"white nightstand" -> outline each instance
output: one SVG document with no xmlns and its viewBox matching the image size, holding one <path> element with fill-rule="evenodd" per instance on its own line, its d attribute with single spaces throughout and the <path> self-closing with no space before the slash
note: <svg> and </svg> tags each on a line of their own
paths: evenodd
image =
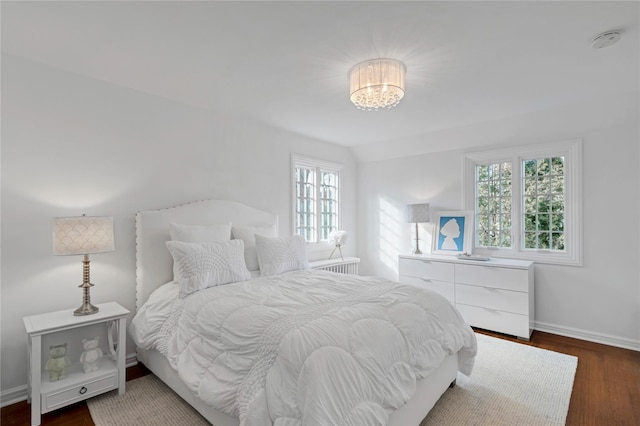
<svg viewBox="0 0 640 426">
<path fill-rule="evenodd" d="M 39 425 L 42 414 L 117 388 L 120 394 L 125 393 L 125 351 L 126 317 L 130 312 L 116 302 L 97 305 L 99 313 L 83 316 L 73 316 L 73 309 L 26 317 L 23 319 L 28 336 L 29 376 L 29 386 L 28 393 L 31 406 L 31 425 Z M 48 373 L 45 368 L 48 357 L 48 348 L 43 348 L 43 340 L 53 343 L 57 337 L 70 345 L 67 354 L 71 362 L 67 377 L 61 380 L 50 382 Z M 95 333 L 95 327 L 99 328 L 102 334 L 106 333 L 106 342 L 101 340 L 100 345 L 104 355 L 100 362 L 100 369 L 85 374 L 80 361 L 82 337 L 94 337 L 81 333 L 80 328 L 95 326 L 86 330 Z M 113 342 L 114 332 L 117 336 Z M 43 351 L 47 358 L 43 358 Z"/>
</svg>

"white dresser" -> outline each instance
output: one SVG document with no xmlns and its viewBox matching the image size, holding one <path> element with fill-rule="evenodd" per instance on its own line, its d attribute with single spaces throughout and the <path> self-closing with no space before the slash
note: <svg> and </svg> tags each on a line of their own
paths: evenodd
<svg viewBox="0 0 640 426">
<path fill-rule="evenodd" d="M 399 282 L 421 286 L 431 289 L 441 294 L 456 306 L 468 324 L 476 327 L 516 336 L 523 339 L 529 340 L 534 324 L 534 262 L 508 259 L 491 259 L 487 261 L 461 260 L 454 256 L 432 255 L 399 255 Z"/>
</svg>

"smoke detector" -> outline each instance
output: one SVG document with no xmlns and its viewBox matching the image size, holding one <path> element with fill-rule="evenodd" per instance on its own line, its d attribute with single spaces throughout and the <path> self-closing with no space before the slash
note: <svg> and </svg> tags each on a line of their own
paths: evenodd
<svg viewBox="0 0 640 426">
<path fill-rule="evenodd" d="M 592 48 L 597 49 L 605 48 L 614 44 L 618 42 L 621 38 L 621 30 L 610 30 L 612 31 L 607 31 L 597 36 L 593 39 L 591 44 Z"/>
</svg>

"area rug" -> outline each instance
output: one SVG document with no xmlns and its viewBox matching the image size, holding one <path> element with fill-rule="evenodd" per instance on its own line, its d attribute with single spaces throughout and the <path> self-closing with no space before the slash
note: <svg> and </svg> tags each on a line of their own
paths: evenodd
<svg viewBox="0 0 640 426">
<path fill-rule="evenodd" d="M 447 390 L 420 426 L 449 425 L 564 425 L 568 409 L 577 363 L 575 357 L 491 337 L 476 333 L 479 348 L 473 373 L 470 378 L 458 373 L 457 386 Z M 113 391 L 87 401 L 93 421 L 97 426 L 164 425 L 208 425 L 205 419 L 153 375 L 148 375 L 127 383 L 127 392 L 122 396 Z"/>
<path fill-rule="evenodd" d="M 470 377 L 458 374 L 456 386 L 448 390 L 436 404 L 420 426 L 447 425 L 517 425 L 538 426 L 565 425 L 578 359 L 576 357 L 491 337 L 476 333 L 478 344 L 478 351 L 473 372 Z"/>
</svg>

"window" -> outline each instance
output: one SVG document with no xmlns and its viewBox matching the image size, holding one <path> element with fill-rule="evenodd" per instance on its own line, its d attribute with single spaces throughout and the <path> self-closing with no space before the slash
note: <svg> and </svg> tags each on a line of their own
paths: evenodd
<svg viewBox="0 0 640 426">
<path fill-rule="evenodd" d="M 293 155 L 292 162 L 294 213 L 294 234 L 302 235 L 308 242 L 315 242 L 326 241 L 332 231 L 339 229 L 340 213 L 340 174 L 341 164 L 334 163 Z"/>
<path fill-rule="evenodd" d="M 532 260 L 537 262 L 581 265 L 581 141 L 567 141 L 559 143 L 512 148 L 470 153 L 465 154 L 465 198 L 466 208 L 475 212 L 474 252 L 504 257 L 513 257 Z"/>
</svg>

